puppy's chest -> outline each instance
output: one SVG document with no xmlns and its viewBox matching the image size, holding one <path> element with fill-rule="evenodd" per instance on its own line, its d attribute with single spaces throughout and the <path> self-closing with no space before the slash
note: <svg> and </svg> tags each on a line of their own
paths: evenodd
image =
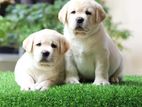
<svg viewBox="0 0 142 107">
<path fill-rule="evenodd" d="M 32 73 L 31 71 L 31 74 L 33 78 L 36 82 L 39 82 L 46 79 L 51 79 L 55 76 L 53 70 L 47 69 L 41 69 L 43 70 L 39 69 L 35 69 Z"/>
<path fill-rule="evenodd" d="M 82 46 L 80 45 L 79 47 L 75 46 L 73 50 L 74 59 L 76 63 L 77 68 L 79 71 L 79 72 L 81 75 L 86 77 L 87 78 L 94 78 L 95 74 L 95 69 L 96 65 L 95 67 L 96 63 L 96 58 L 94 50 L 88 49 L 90 48 L 86 49 L 87 48 L 82 45 Z"/>
</svg>

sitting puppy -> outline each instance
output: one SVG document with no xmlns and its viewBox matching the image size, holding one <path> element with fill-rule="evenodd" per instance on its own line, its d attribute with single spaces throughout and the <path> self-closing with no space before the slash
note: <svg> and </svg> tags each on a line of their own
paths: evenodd
<svg viewBox="0 0 142 107">
<path fill-rule="evenodd" d="M 101 5 L 99 4 L 94 0 L 69 0 L 63 7 L 60 11 L 58 17 L 60 21 L 64 24 L 64 36 L 67 38 L 71 45 L 71 49 L 68 52 L 66 58 L 66 73 L 67 71 L 66 83 L 79 83 L 79 80 L 82 79 L 89 80 L 93 80 L 95 85 L 101 85 L 110 84 L 110 82 L 118 83 L 121 79 L 122 63 L 122 58 L 120 53 L 118 49 L 113 42 L 104 29 L 102 21 L 103 21 L 105 17 L 105 13 Z"/>
<path fill-rule="evenodd" d="M 24 91 L 33 90 L 45 90 L 52 86 L 56 84 L 60 84 L 64 82 L 65 75 L 64 68 L 64 63 L 65 65 L 64 59 L 64 55 L 66 51 L 67 51 L 69 47 L 68 42 L 64 39 L 62 35 L 55 31 L 47 29 L 46 29 L 39 31 L 32 34 L 24 40 L 23 44 L 23 48 L 27 51 L 24 54 L 18 61 L 15 68 L 15 79 L 17 83 L 21 88 L 21 90 L 26 90 Z"/>
</svg>

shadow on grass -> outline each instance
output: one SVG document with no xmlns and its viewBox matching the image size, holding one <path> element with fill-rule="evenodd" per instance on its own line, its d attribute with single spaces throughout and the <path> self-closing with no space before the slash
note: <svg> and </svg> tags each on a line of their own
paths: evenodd
<svg viewBox="0 0 142 107">
<path fill-rule="evenodd" d="M 112 85 L 117 86 L 127 86 L 130 87 L 128 86 L 135 87 L 142 87 L 142 77 L 138 76 L 138 77 L 133 76 L 135 77 L 131 76 L 133 77 L 129 77 L 129 76 L 123 80 L 121 81 L 123 82 L 117 83 L 111 83 Z M 85 85 L 86 84 L 91 84 L 95 81 L 93 80 L 80 80 L 80 83 Z"/>
<path fill-rule="evenodd" d="M 116 84 L 112 84 L 117 86 L 119 85 L 122 86 L 131 86 L 138 87 L 142 87 L 142 81 L 137 81 L 131 80 L 127 80 L 125 81 L 120 82 L 122 83 Z"/>
</svg>

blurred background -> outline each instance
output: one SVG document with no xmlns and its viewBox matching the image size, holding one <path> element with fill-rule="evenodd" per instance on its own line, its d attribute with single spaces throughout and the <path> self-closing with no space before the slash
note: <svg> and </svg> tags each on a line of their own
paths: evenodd
<svg viewBox="0 0 142 107">
<path fill-rule="evenodd" d="M 106 3 L 110 10 L 109 13 L 110 13 L 112 17 L 113 15 L 112 19 L 114 23 L 119 23 L 119 27 L 126 29 L 128 29 L 131 33 L 131 35 L 127 40 L 123 41 L 123 46 L 126 48 L 123 50 L 124 62 L 124 70 L 125 74 L 142 75 L 142 40 L 142 15 L 141 11 L 142 9 L 142 5 L 141 7 L 142 1 L 140 0 L 106 0 Z"/>
<path fill-rule="evenodd" d="M 62 33 L 63 29 L 63 25 L 59 22 L 57 17 L 58 13 L 61 8 L 68 0 L 0 0 L 0 71 L 13 71 L 14 69 L 15 64 L 17 60 L 23 51 L 22 47 L 21 49 L 22 42 L 28 35 L 34 32 L 44 28 L 50 28 L 58 31 Z M 142 13 L 140 13 L 141 8 L 142 9 L 141 5 L 142 1 L 140 0 L 95 0 L 101 3 L 107 14 L 107 17 L 104 22 L 106 29 L 116 44 L 120 49 L 123 55 L 124 59 L 124 74 L 127 75 L 141 75 L 142 73 L 142 50 L 140 49 L 142 45 L 141 38 L 142 31 L 141 29 Z"/>
</svg>

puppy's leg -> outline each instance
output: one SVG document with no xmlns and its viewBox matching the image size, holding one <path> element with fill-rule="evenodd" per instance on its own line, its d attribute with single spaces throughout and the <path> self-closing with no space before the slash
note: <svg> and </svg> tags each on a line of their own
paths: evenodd
<svg viewBox="0 0 142 107">
<path fill-rule="evenodd" d="M 118 83 L 122 81 L 122 67 L 123 69 L 122 62 L 121 64 L 117 70 L 115 72 L 110 78 L 111 79 L 109 79 L 111 83 Z"/>
<path fill-rule="evenodd" d="M 32 77 L 27 74 L 21 74 L 21 76 L 19 76 L 16 78 L 16 82 L 20 85 L 21 91 L 28 91 L 32 89 L 30 88 L 34 85 L 34 81 Z"/>
<path fill-rule="evenodd" d="M 68 53 L 66 56 L 66 77 L 65 82 L 67 83 L 71 83 L 71 84 L 75 83 L 79 83 L 79 78 L 78 73 L 76 68 L 75 63 L 73 59 L 73 55 L 72 57 L 71 53 Z"/>
<path fill-rule="evenodd" d="M 34 91 L 39 90 L 42 91 L 50 89 L 48 88 L 55 84 L 56 83 L 50 80 L 44 80 L 46 81 L 38 82 L 36 83 L 32 89 Z"/>
<path fill-rule="evenodd" d="M 109 57 L 107 53 L 107 51 L 105 55 L 99 55 L 96 62 L 96 67 L 95 76 L 95 80 L 93 84 L 98 85 L 106 85 L 110 84 L 108 79 L 109 79 L 108 73 L 109 65 Z"/>
</svg>

